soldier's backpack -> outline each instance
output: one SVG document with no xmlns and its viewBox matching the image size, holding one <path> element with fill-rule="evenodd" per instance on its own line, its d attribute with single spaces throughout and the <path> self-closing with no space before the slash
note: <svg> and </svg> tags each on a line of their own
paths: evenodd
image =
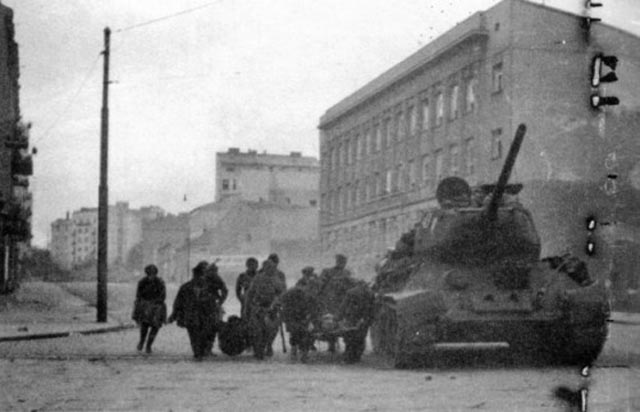
<svg viewBox="0 0 640 412">
<path fill-rule="evenodd" d="M 219 342 L 219 347 L 222 352 L 229 356 L 236 356 L 241 354 L 250 344 L 248 329 L 245 322 L 239 316 L 231 315 L 227 321 L 222 323 L 218 338 Z"/>
</svg>

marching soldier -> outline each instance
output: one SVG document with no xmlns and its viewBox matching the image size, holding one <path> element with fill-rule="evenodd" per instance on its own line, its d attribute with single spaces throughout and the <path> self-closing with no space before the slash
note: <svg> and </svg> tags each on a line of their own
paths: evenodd
<svg viewBox="0 0 640 412">
<path fill-rule="evenodd" d="M 271 344 L 277 335 L 279 321 L 277 319 L 277 311 L 273 306 L 274 302 L 285 290 L 276 270 L 274 263 L 268 259 L 264 262 L 262 270 L 254 279 L 246 296 L 246 303 L 244 316 L 248 321 L 250 331 L 254 354 L 257 359 L 262 359 L 266 356 L 272 356 L 273 352 Z"/>
<path fill-rule="evenodd" d="M 291 348 L 291 359 L 296 361 L 299 349 L 302 363 L 306 363 L 308 358 L 308 352 L 313 347 L 314 338 L 312 331 L 314 321 L 318 318 L 320 309 L 316 295 L 309 290 L 301 286 L 296 285 L 281 296 L 279 302 L 283 319 L 290 337 L 289 341 Z"/>
<path fill-rule="evenodd" d="M 253 257 L 251 257 L 246 260 L 246 271 L 238 275 L 236 282 L 235 289 L 235 293 L 237 298 L 241 305 L 241 314 L 245 312 L 246 299 L 246 295 L 248 291 L 253 280 L 257 274 L 258 265 L 258 261 Z"/>
<path fill-rule="evenodd" d="M 331 314 L 336 318 L 345 295 L 348 290 L 356 284 L 352 277 L 351 272 L 346 268 L 347 260 L 346 256 L 339 254 L 336 257 L 336 265 L 332 268 L 323 270 L 320 276 L 320 293 L 319 297 L 324 314 Z M 337 339 L 331 339 L 329 342 L 329 351 L 333 353 L 336 349 L 336 343 Z"/>
<path fill-rule="evenodd" d="M 218 267 L 214 262 L 208 265 L 205 271 L 205 279 L 207 282 L 211 293 L 215 296 L 216 302 L 216 307 L 214 317 L 215 317 L 215 321 L 212 332 L 207 338 L 207 345 L 205 351 L 205 356 L 212 355 L 212 350 L 216 335 L 217 334 L 222 323 L 222 319 L 224 312 L 222 306 L 228 295 L 228 289 L 223 279 L 218 275 Z"/>
<path fill-rule="evenodd" d="M 156 266 L 152 264 L 144 268 L 146 276 L 140 280 L 137 286 L 136 297 L 132 319 L 140 326 L 140 339 L 137 347 L 138 351 L 142 351 L 146 341 L 146 353 L 150 354 L 152 351 L 152 345 L 159 330 L 166 320 L 166 314 L 167 310 L 165 305 L 166 289 L 164 282 L 161 278 L 157 276 L 158 270 Z"/>
<path fill-rule="evenodd" d="M 217 302 L 218 298 L 214 293 L 209 283 L 205 278 L 205 272 L 208 266 L 207 261 L 202 261 L 192 269 L 193 278 L 181 286 L 175 299 L 173 307 L 173 311 L 169 319 L 169 323 L 176 321 L 178 326 L 187 329 L 194 357 L 196 361 L 200 361 L 206 354 L 207 346 L 215 330 L 215 326 L 217 318 Z"/>
</svg>

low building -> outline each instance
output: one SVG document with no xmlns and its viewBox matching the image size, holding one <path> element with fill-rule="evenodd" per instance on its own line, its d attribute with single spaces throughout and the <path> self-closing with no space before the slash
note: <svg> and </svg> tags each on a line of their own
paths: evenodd
<svg viewBox="0 0 640 412">
<path fill-rule="evenodd" d="M 318 159 L 312 157 L 304 156 L 299 152 L 292 152 L 288 155 L 260 153 L 253 150 L 242 152 L 237 148 L 229 148 L 227 152 L 216 153 L 216 187 L 215 200 L 219 202 L 232 197 L 254 202 L 265 202 L 303 206 L 317 206 L 318 201 L 319 167 Z"/>
</svg>

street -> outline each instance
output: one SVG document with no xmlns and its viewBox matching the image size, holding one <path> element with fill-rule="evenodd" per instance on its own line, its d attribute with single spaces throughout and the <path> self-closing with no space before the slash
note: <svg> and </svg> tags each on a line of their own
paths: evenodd
<svg viewBox="0 0 640 412">
<path fill-rule="evenodd" d="M 429 369 L 395 370 L 387 363 L 368 351 L 359 365 L 342 365 L 338 356 L 332 357 L 321 342 L 307 365 L 292 362 L 282 351 L 280 339 L 276 341 L 274 358 L 263 362 L 255 361 L 249 353 L 231 359 L 216 350 L 217 355 L 202 362 L 192 362 L 186 331 L 171 324 L 161 329 L 152 354 L 147 356 L 136 351 L 138 329 L 91 335 L 73 335 L 67 338 L 10 342 L 0 342 L 0 410 L 251 410 L 276 411 L 280 410 L 349 411 L 425 410 L 440 411 L 484 410 L 489 411 L 569 411 L 566 403 L 553 395 L 558 386 L 576 389 L 585 386 L 589 389 L 589 406 L 591 411 L 640 411 L 640 355 L 629 350 L 640 338 L 640 325 L 631 322 L 611 323 L 610 336 L 604 351 L 588 378 L 582 378 L 577 368 L 553 366 L 536 366 L 492 362 L 496 354 L 445 354 L 450 362 Z M 119 308 L 125 314 L 130 308 Z"/>
</svg>

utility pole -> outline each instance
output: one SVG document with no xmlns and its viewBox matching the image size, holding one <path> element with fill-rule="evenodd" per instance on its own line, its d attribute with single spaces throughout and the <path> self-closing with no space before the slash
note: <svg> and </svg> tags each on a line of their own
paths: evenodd
<svg viewBox="0 0 640 412">
<path fill-rule="evenodd" d="M 104 64 L 103 79 L 103 88 L 101 118 L 100 172 L 99 194 L 98 217 L 98 251 L 97 284 L 97 322 L 107 322 L 107 288 L 108 266 L 107 260 L 108 240 L 108 96 L 109 74 L 110 37 L 111 31 L 107 26 L 104 30 L 104 43 L 103 60 Z"/>
</svg>

